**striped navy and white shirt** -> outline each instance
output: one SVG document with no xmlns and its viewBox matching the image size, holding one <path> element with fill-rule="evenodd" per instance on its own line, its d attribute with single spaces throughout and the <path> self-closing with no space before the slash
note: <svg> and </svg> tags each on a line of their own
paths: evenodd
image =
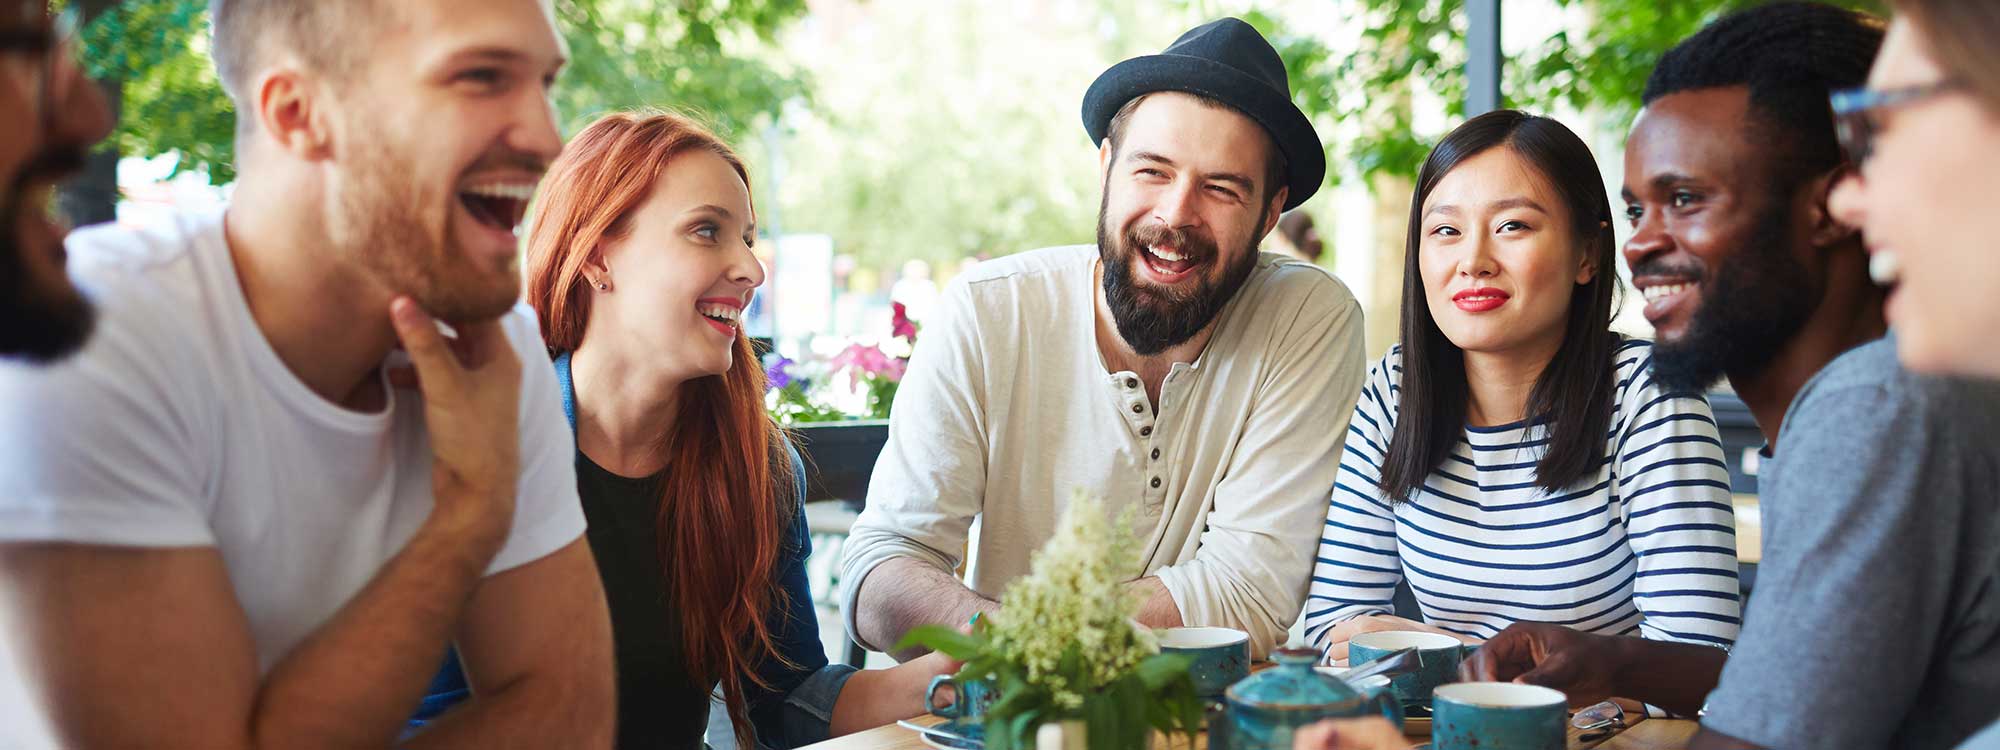
<svg viewBox="0 0 2000 750">
<path fill-rule="evenodd" d="M 1591 632 L 1720 645 L 1732 644 L 1740 625 L 1740 599 L 1727 469 L 1710 408 L 1701 396 L 1665 392 L 1651 381 L 1651 343 L 1627 339 L 1615 351 L 1617 385 L 1604 466 L 1593 475 L 1555 494 L 1536 487 L 1534 469 L 1548 440 L 1539 426 L 1467 427 L 1451 454 L 1408 501 L 1393 507 L 1379 488 L 1380 467 L 1393 432 L 1399 403 L 1400 351 L 1395 349 L 1372 367 L 1348 431 L 1305 609 L 1306 637 L 1324 647 L 1331 627 L 1357 616 L 1389 613 L 1397 583 L 1407 580 L 1429 624 L 1483 640 L 1517 621 L 1550 622 Z"/>
</svg>

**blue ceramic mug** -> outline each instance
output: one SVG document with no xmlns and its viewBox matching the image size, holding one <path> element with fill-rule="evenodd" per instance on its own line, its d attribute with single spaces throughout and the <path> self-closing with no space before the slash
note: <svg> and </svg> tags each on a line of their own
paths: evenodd
<svg viewBox="0 0 2000 750">
<path fill-rule="evenodd" d="M 925 707 L 931 713 L 937 716 L 966 723 L 977 723 L 983 720 L 984 714 L 994 701 L 996 697 L 992 682 L 986 679 L 962 680 L 952 675 L 938 675 L 932 679 L 925 693 Z M 936 702 L 938 690 L 947 684 L 954 689 L 955 699 L 951 702 L 941 706 Z"/>
<path fill-rule="evenodd" d="M 1249 675 L 1250 658 L 1247 632 L 1234 629 L 1211 627 L 1183 627 L 1166 629 L 1158 640 L 1162 653 L 1184 654 L 1192 659 L 1189 673 L 1197 695 L 1206 699 L 1219 699 L 1229 686 Z"/>
<path fill-rule="evenodd" d="M 1415 631 L 1380 631 L 1356 635 L 1349 642 L 1349 665 L 1358 665 L 1405 648 L 1416 648 L 1419 664 L 1415 671 L 1391 679 L 1391 691 L 1404 705 L 1430 705 L 1432 691 L 1439 686 L 1456 681 L 1462 658 L 1474 648 L 1451 636 L 1435 633 Z"/>
<path fill-rule="evenodd" d="M 1443 685 L 1434 692 L 1432 736 L 1433 750 L 1563 750 L 1567 743 L 1565 723 L 1567 698 L 1564 693 L 1545 687 L 1513 683 L 1472 682 Z"/>
</svg>

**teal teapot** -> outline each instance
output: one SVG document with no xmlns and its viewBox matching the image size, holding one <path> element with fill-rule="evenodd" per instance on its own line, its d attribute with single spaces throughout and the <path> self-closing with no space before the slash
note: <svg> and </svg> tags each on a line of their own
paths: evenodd
<svg viewBox="0 0 2000 750">
<path fill-rule="evenodd" d="M 1380 696 L 1366 695 L 1336 677 L 1318 672 L 1314 668 L 1323 654 L 1312 648 L 1280 648 L 1271 654 L 1277 666 L 1254 674 L 1226 688 L 1224 712 L 1210 723 L 1208 738 L 1210 750 L 1291 750 L 1295 731 L 1323 719 L 1360 717 L 1381 714 Z"/>
</svg>

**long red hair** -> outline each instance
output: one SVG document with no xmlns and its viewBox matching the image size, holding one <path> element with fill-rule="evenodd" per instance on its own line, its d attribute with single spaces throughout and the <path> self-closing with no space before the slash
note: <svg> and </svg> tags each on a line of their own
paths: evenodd
<svg viewBox="0 0 2000 750">
<path fill-rule="evenodd" d="M 723 374 L 692 379 L 680 386 L 678 415 L 664 433 L 662 451 L 667 460 L 656 517 L 661 563 L 683 625 L 681 648 L 689 675 L 700 685 L 719 683 L 737 736 L 750 736 L 745 690 L 749 684 L 769 687 L 756 673 L 757 665 L 771 658 L 784 663 L 765 618 L 771 610 L 788 604 L 774 580 L 797 498 L 791 498 L 794 476 L 781 429 L 764 410 L 766 378 L 747 336 L 737 336 L 733 366 Z M 749 187 L 749 177 L 740 159 L 717 136 L 688 118 L 668 113 L 614 113 L 597 120 L 570 141 L 543 181 L 528 240 L 526 295 L 538 314 L 544 339 L 553 354 L 574 351 L 582 342 L 591 307 L 592 291 L 582 271 L 603 243 L 629 232 L 631 214 L 647 199 L 676 155 L 703 150 L 725 158 Z"/>
</svg>

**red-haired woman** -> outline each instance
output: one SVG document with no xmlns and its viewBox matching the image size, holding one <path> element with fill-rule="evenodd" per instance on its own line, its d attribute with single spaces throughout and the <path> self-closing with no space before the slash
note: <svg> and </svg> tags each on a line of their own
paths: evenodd
<svg viewBox="0 0 2000 750">
<path fill-rule="evenodd" d="M 576 470 L 592 548 L 603 580 L 613 621 L 619 700 L 618 745 L 627 748 L 701 748 L 712 690 L 719 686 L 737 735 L 774 749 L 802 745 L 920 713 L 927 681 L 958 666 L 937 653 L 891 669 L 863 671 L 827 664 L 803 565 L 811 549 L 800 502 L 804 491 L 799 460 L 762 405 L 766 378 L 740 328 L 740 316 L 765 273 L 752 253 L 755 217 L 745 168 L 729 147 L 699 125 L 675 114 L 606 115 L 573 138 L 544 180 L 528 243 L 527 298 L 537 311 L 577 439 Z"/>
</svg>

